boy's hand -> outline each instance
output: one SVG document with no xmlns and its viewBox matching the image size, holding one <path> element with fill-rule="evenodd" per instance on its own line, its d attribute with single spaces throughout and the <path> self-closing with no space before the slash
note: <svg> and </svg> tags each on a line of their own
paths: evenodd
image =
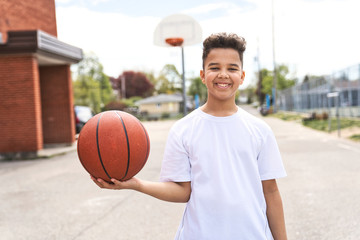
<svg viewBox="0 0 360 240">
<path fill-rule="evenodd" d="M 91 178 L 94 182 L 97 185 L 101 188 L 117 190 L 124 189 L 132 189 L 136 190 L 138 188 L 139 184 L 139 179 L 135 178 L 134 177 L 126 181 L 120 181 L 115 179 L 111 179 L 111 182 L 113 183 L 109 183 L 99 178 L 97 179 L 92 176 L 91 177 Z"/>
<path fill-rule="evenodd" d="M 176 202 L 186 202 L 189 200 L 191 192 L 191 181 L 185 182 L 157 182 L 145 181 L 134 177 L 126 181 L 120 181 L 115 179 L 111 179 L 111 183 L 109 183 L 100 178 L 96 179 L 92 175 L 91 178 L 94 182 L 97 185 L 101 188 L 110 189 L 130 189 L 138 191 L 149 195 L 165 201 Z"/>
</svg>

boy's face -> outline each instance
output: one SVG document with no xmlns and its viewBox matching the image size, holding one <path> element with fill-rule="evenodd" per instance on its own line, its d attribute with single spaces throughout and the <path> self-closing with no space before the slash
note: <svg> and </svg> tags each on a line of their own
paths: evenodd
<svg viewBox="0 0 360 240">
<path fill-rule="evenodd" d="M 225 100 L 235 100 L 235 95 L 240 85 L 242 85 L 245 76 L 245 72 L 242 70 L 240 58 L 238 53 L 236 50 L 229 48 L 216 48 L 211 50 L 204 62 L 204 70 L 200 70 L 200 76 L 203 83 L 207 86 L 208 92 L 208 99 L 224 101 Z"/>
</svg>

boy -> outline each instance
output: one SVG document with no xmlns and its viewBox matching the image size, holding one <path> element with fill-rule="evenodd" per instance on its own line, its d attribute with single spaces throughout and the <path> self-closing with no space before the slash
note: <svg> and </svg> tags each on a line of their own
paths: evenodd
<svg viewBox="0 0 360 240">
<path fill-rule="evenodd" d="M 165 151 L 161 173 L 161 182 L 149 182 L 134 178 L 124 182 L 112 179 L 113 184 L 109 184 L 100 179 L 92 179 L 99 187 L 111 189 L 132 189 L 166 201 L 179 202 L 187 202 L 186 209 L 175 238 L 181 240 L 206 240 L 210 239 L 233 240 L 287 239 L 282 203 L 275 179 L 286 176 L 276 141 L 271 130 L 264 122 L 241 109 L 235 103 L 235 95 L 245 76 L 243 69 L 243 53 L 246 47 L 246 43 L 244 39 L 234 34 L 219 33 L 211 35 L 203 43 L 203 68 L 200 72 L 202 82 L 206 85 L 208 92 L 207 102 L 200 108 L 195 110 L 182 119 L 176 122 L 170 131 Z"/>
</svg>

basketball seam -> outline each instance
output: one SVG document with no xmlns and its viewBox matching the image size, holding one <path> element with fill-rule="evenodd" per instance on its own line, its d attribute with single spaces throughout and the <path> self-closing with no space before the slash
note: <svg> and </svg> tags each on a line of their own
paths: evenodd
<svg viewBox="0 0 360 240">
<path fill-rule="evenodd" d="M 122 180 L 127 176 L 130 164 L 130 147 L 129 140 L 125 124 L 121 116 L 118 112 L 115 112 L 121 121 L 122 125 L 123 125 L 124 131 L 126 138 L 127 143 L 128 157 L 127 166 L 125 174 L 120 180 Z"/>
<path fill-rule="evenodd" d="M 102 113 L 99 117 L 97 124 L 96 131 L 96 140 L 98 153 L 99 159 L 105 173 L 109 178 L 109 179 L 113 179 L 111 177 L 106 170 L 106 169 L 102 160 L 100 149 L 99 143 L 98 132 L 99 128 L 100 120 L 103 114 Z"/>
</svg>

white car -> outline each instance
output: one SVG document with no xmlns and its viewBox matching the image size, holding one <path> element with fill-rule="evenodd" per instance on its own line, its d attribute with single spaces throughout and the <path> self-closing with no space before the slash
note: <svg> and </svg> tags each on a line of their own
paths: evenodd
<svg viewBox="0 0 360 240">
<path fill-rule="evenodd" d="M 86 106 L 74 106 L 75 117 L 76 133 L 80 133 L 81 130 L 85 123 L 95 115 L 91 108 Z"/>
</svg>

